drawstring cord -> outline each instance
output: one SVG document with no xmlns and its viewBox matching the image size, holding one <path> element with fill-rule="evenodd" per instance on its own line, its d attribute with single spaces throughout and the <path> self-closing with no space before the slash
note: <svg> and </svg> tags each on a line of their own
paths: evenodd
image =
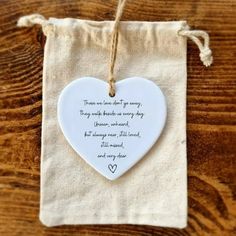
<svg viewBox="0 0 236 236">
<path fill-rule="evenodd" d="M 30 14 L 32 15 L 27 15 L 19 18 L 18 23 L 17 21 L 17 26 L 20 27 L 31 27 L 36 24 L 38 24 L 44 26 L 48 22 L 42 15 L 38 14 Z"/>
<path fill-rule="evenodd" d="M 200 51 L 200 53 L 199 55 L 201 60 L 206 67 L 210 66 L 213 62 L 213 58 L 211 49 L 209 47 L 209 35 L 205 31 L 197 30 L 180 30 L 178 33 L 179 35 L 188 37 L 189 38 L 197 45 Z M 199 38 L 202 38 L 203 40 L 203 44 L 201 41 Z"/>
<path fill-rule="evenodd" d="M 177 34 L 191 39 L 198 47 L 200 51 L 199 55 L 201 60 L 206 67 L 210 66 L 213 62 L 213 58 L 211 49 L 209 47 L 209 36 L 205 31 L 197 30 L 181 29 Z M 30 27 L 34 25 L 35 24 L 39 24 L 43 26 L 47 26 L 49 24 L 48 21 L 42 15 L 38 14 L 33 14 L 31 15 L 23 16 L 18 20 L 17 25 L 19 27 Z M 113 69 L 112 69 L 109 74 L 110 78 L 109 77 L 110 86 L 110 90 L 111 94 L 115 94 L 114 82 L 113 75 Z M 113 59 L 111 63 L 113 66 L 114 62 L 115 55 L 113 52 Z M 201 42 L 200 38 L 202 38 L 204 42 Z M 117 39 L 117 31 L 116 29 L 116 35 L 115 33 Z M 123 0 L 123 4 L 126 2 Z M 121 13 L 120 16 L 121 18 Z"/>
</svg>

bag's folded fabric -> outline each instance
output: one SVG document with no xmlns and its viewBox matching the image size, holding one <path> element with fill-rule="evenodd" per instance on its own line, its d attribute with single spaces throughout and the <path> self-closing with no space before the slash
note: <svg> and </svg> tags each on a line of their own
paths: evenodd
<svg viewBox="0 0 236 236">
<path fill-rule="evenodd" d="M 51 18 L 42 26 L 47 38 L 45 47 L 43 77 L 43 113 L 42 132 L 40 220 L 47 226 L 66 224 L 140 224 L 182 228 L 186 226 L 187 215 L 186 126 L 186 38 L 178 35 L 179 30 L 187 27 L 186 22 L 121 22 L 115 75 L 118 80 L 134 76 L 143 77 L 153 81 L 162 89 L 167 100 L 168 112 L 167 122 L 161 137 L 145 157 L 124 175 L 114 181 L 110 181 L 99 174 L 80 157 L 75 152 L 68 143 L 60 130 L 57 119 L 57 104 L 59 94 L 66 85 L 75 79 L 86 76 L 90 76 L 105 80 L 107 76 L 110 48 L 110 38 L 112 27 L 112 22 L 101 22 L 73 19 L 59 19 Z"/>
</svg>

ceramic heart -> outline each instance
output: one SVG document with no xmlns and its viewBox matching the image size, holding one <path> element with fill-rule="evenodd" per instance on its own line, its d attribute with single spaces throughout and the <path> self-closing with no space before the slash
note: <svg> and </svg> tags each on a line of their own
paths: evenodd
<svg viewBox="0 0 236 236">
<path fill-rule="evenodd" d="M 108 83 L 98 79 L 89 77 L 84 77 L 75 80 L 65 87 L 59 96 L 58 105 L 58 121 L 64 135 L 68 142 L 77 153 L 89 164 L 101 174 L 110 180 L 114 180 L 123 174 L 139 161 L 145 155 L 158 139 L 162 131 L 165 124 L 167 111 L 165 99 L 163 94 L 158 86 L 152 82 L 143 78 L 135 77 L 122 80 L 116 83 L 116 94 L 113 98 L 108 95 Z"/>
</svg>

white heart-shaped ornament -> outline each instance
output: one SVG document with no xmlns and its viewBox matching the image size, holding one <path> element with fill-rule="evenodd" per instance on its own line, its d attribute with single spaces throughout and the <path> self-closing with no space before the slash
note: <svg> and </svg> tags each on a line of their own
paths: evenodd
<svg viewBox="0 0 236 236">
<path fill-rule="evenodd" d="M 116 93 L 114 97 L 110 97 L 108 93 L 108 83 L 98 79 L 90 77 L 84 77 L 75 80 L 66 86 L 62 91 L 59 97 L 58 104 L 58 121 L 64 135 L 68 142 L 77 153 L 89 164 L 102 175 L 111 180 L 118 178 L 127 171 L 141 159 L 150 149 L 155 143 L 159 137 L 164 127 L 167 114 L 167 109 L 164 95 L 159 87 L 154 83 L 146 79 L 137 77 L 127 78 L 116 83 Z"/>
</svg>

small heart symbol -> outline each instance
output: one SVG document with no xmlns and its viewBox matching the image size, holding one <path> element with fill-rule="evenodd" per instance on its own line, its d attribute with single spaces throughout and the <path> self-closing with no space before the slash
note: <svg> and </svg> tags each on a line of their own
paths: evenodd
<svg viewBox="0 0 236 236">
<path fill-rule="evenodd" d="M 150 149 L 155 143 L 159 137 L 164 127 L 167 114 L 167 109 L 164 95 L 159 87 L 151 81 L 143 78 L 133 77 L 116 82 L 116 93 L 114 97 L 108 96 L 108 83 L 98 79 L 89 77 L 85 77 L 74 80 L 64 88 L 60 95 L 58 102 L 58 121 L 65 137 L 74 150 L 89 164 L 108 179 L 113 180 L 122 175 L 140 160 Z M 110 164 L 112 159 L 116 164 Z"/>
<path fill-rule="evenodd" d="M 109 170 L 113 173 L 115 173 L 115 172 L 117 168 L 117 164 L 112 164 L 114 165 L 110 164 L 108 166 Z"/>
</svg>

